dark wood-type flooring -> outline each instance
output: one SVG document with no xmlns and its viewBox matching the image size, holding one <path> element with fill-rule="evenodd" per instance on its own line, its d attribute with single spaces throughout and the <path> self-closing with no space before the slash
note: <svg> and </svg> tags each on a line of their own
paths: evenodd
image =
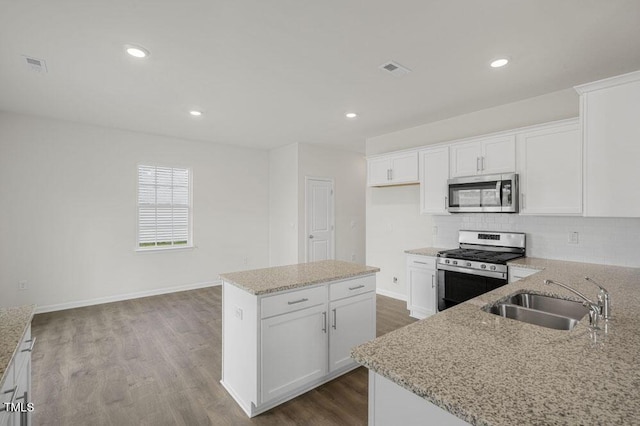
<svg viewBox="0 0 640 426">
<path fill-rule="evenodd" d="M 33 355 L 33 401 L 35 405 L 34 425 L 111 425 L 115 426 L 134 425 L 365 425 L 367 420 L 368 377 L 366 368 L 361 367 L 250 420 L 219 383 L 221 372 L 221 286 L 37 315 L 32 324 L 33 335 L 38 339 Z M 404 302 L 377 295 L 377 334 L 381 335 L 412 322 Z"/>
</svg>

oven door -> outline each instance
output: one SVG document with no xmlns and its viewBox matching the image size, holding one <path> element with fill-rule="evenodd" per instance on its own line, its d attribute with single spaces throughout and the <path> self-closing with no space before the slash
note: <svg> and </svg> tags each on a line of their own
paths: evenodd
<svg viewBox="0 0 640 426">
<path fill-rule="evenodd" d="M 438 269 L 438 296 L 438 311 L 442 311 L 468 300 L 507 284 L 507 279 L 503 278 L 487 277 L 470 273 Z"/>
</svg>

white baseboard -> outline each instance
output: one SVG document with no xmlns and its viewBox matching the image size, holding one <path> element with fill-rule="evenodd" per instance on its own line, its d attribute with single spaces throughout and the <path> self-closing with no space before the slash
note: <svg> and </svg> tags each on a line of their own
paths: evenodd
<svg viewBox="0 0 640 426">
<path fill-rule="evenodd" d="M 37 314 L 95 305 L 120 301 L 152 296 L 203 288 L 217 286 L 221 285 L 221 279 L 215 281 L 190 284 L 157 289 L 139 292 L 130 293 L 84 300 L 36 307 L 35 313 Z"/>
<path fill-rule="evenodd" d="M 377 288 L 375 293 L 388 297 L 393 298 L 398 300 L 407 301 L 407 296 L 403 294 L 394 292 L 387 290 L 379 288 Z"/>
</svg>

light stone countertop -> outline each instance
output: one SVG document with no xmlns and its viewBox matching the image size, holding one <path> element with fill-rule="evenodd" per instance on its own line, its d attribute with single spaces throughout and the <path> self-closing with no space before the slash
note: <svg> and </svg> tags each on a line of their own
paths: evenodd
<svg viewBox="0 0 640 426">
<path fill-rule="evenodd" d="M 28 326 L 32 321 L 35 309 L 35 305 L 23 305 L 25 306 L 6 308 L 0 308 L 0 388 L 4 385 L 5 379 L 5 373 L 10 365 L 21 342 Z"/>
<path fill-rule="evenodd" d="M 321 261 L 284 266 L 220 274 L 222 279 L 254 295 L 259 295 L 271 293 L 337 280 L 363 275 L 367 275 L 379 272 L 379 268 L 344 261 L 332 260 Z"/>
<path fill-rule="evenodd" d="M 405 250 L 405 253 L 410 254 L 426 256 L 430 256 L 434 257 L 441 251 L 447 250 L 448 249 L 429 247 L 424 247 L 426 248 L 422 248 L 407 250 Z"/>
<path fill-rule="evenodd" d="M 361 345 L 352 350 L 352 357 L 361 364 L 464 420 L 474 425 L 555 424 L 559 425 L 594 424 L 640 424 L 640 269 L 530 258 L 523 258 L 509 264 L 541 270 L 537 273 Z M 608 333 L 600 332 L 593 341 L 586 316 L 572 331 L 553 330 L 497 316 L 480 309 L 516 292 L 530 291 L 577 300 L 571 293 L 557 286 L 544 286 L 543 279 L 553 279 L 570 285 L 594 299 L 598 288 L 583 279 L 588 275 L 606 287 L 611 294 L 613 318 L 608 326 Z"/>
</svg>

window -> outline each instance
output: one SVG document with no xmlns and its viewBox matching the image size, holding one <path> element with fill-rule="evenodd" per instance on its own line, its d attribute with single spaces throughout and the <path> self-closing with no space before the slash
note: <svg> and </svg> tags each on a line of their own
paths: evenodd
<svg viewBox="0 0 640 426">
<path fill-rule="evenodd" d="M 167 248 L 178 247 L 188 247 L 192 245 L 191 232 L 190 169 L 175 168 L 138 165 L 138 222 L 137 241 L 139 249 Z"/>
</svg>

